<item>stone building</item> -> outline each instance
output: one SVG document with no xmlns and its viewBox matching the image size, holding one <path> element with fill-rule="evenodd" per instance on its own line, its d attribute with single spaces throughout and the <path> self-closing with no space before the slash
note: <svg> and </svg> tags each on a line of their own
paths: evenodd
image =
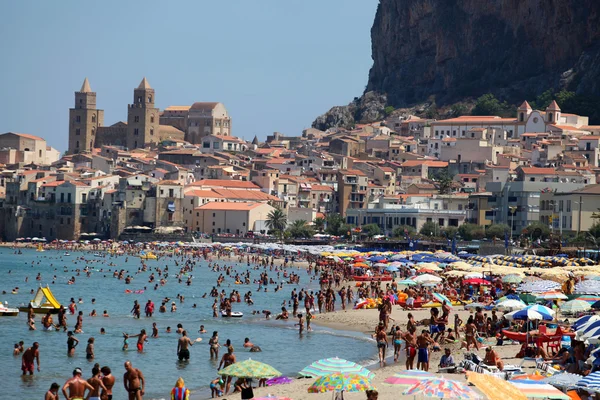
<svg viewBox="0 0 600 400">
<path fill-rule="evenodd" d="M 202 144 L 202 138 L 210 135 L 221 136 L 231 136 L 231 119 L 223 103 L 217 102 L 197 102 L 190 106 L 171 106 L 166 108 L 162 113 L 160 117 L 160 123 L 163 125 L 169 125 L 179 129 L 185 132 L 185 140 L 193 144 Z"/>
<path fill-rule="evenodd" d="M 74 108 L 69 109 L 69 139 L 68 152 L 71 154 L 90 151 L 95 145 L 96 135 L 99 127 L 103 126 L 104 111 L 97 109 L 96 100 L 96 92 L 92 91 L 88 80 L 86 77 L 79 92 L 75 92 L 75 101 Z"/>
<path fill-rule="evenodd" d="M 149 84 L 145 76 L 134 92 L 133 103 L 128 106 L 127 133 L 127 147 L 131 149 L 143 147 L 147 144 L 154 143 L 158 143 L 159 123 L 159 109 L 155 107 L 155 91 Z"/>
<path fill-rule="evenodd" d="M 60 158 L 60 153 L 56 150 L 48 146 L 44 139 L 33 135 L 21 133 L 8 132 L 0 135 L 0 163 L 5 164 L 25 164 L 48 165 L 56 161 Z"/>
</svg>

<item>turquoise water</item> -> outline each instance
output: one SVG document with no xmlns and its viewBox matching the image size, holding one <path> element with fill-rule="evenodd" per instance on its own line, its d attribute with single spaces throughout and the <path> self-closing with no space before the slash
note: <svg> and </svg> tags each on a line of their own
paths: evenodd
<svg viewBox="0 0 600 400">
<path fill-rule="evenodd" d="M 218 330 L 221 344 L 231 338 L 238 361 L 251 358 L 270 364 L 288 376 L 295 377 L 297 372 L 317 359 L 336 356 L 364 364 L 372 363 L 375 347 L 371 340 L 358 333 L 333 331 L 315 327 L 313 332 L 299 336 L 293 320 L 282 322 L 251 315 L 252 310 L 269 310 L 276 314 L 284 300 L 289 300 L 292 288 L 318 290 L 318 286 L 304 270 L 293 269 L 300 277 L 300 285 L 284 285 L 283 290 L 274 293 L 274 285 L 269 285 L 267 293 L 257 292 L 258 284 L 235 285 L 233 277 L 228 277 L 218 290 L 238 290 L 242 296 L 242 303 L 233 304 L 233 310 L 245 312 L 242 319 L 212 319 L 212 297 L 200 298 L 205 293 L 209 293 L 220 273 L 209 270 L 206 262 L 197 259 L 192 286 L 181 283 L 174 276 L 178 270 L 173 257 L 147 261 L 148 271 L 137 273 L 141 263 L 138 258 L 121 256 L 99 258 L 90 253 L 72 252 L 68 258 L 60 251 L 37 252 L 33 250 L 22 250 L 23 254 L 17 255 L 13 249 L 0 249 L 0 290 L 9 293 L 0 297 L 13 308 L 32 300 L 30 290 L 48 284 L 57 299 L 66 307 L 71 298 L 84 299 L 77 309 L 84 312 L 83 333 L 76 335 L 80 342 L 74 357 L 67 357 L 66 333 L 41 331 L 41 315 L 36 315 L 37 331 L 28 331 L 25 312 L 16 317 L 0 317 L 0 340 L 3 344 L 0 359 L 4 375 L 11 383 L 3 386 L 1 398 L 42 398 L 53 381 L 63 385 L 75 367 L 82 367 L 85 378 L 90 378 L 93 363 L 110 366 L 117 379 L 113 398 L 127 398 L 122 384 L 123 364 L 127 359 L 143 371 L 148 383 L 145 399 L 166 399 L 179 375 L 185 379 L 186 386 L 197 394 L 209 394 L 208 384 L 216 375 L 217 362 L 209 360 L 208 338 L 212 331 Z M 30 378 L 21 378 L 21 357 L 12 357 L 13 344 L 21 340 L 29 347 L 35 340 L 40 343 L 41 372 Z M 191 360 L 187 363 L 179 363 L 176 354 L 178 334 L 174 333 L 178 323 L 182 324 L 192 339 L 202 336 L 204 340 L 191 348 Z M 150 338 L 142 354 L 135 351 L 135 339 L 130 339 L 129 351 L 122 351 L 122 332 L 136 334 L 144 328 L 150 337 L 152 322 L 156 322 L 159 329 L 159 338 Z M 144 305 L 149 298 L 155 303 L 156 312 L 164 296 L 177 302 L 177 312 L 155 313 L 151 319 L 143 316 Z M 153 268 L 169 266 L 170 275 L 167 284 L 155 290 L 148 280 Z M 89 363 L 84 356 L 87 341 L 92 335 L 95 339 L 95 359 Z M 114 270 L 125 269 L 135 279 L 128 285 L 113 277 Z M 250 353 L 242 348 L 244 337 L 249 337 L 264 352 Z M 135 299 L 142 305 L 142 319 L 135 319 L 129 314 Z M 248 266 L 223 259 L 218 265 L 233 265 L 238 273 L 246 272 Z M 243 294 L 251 290 L 255 304 L 251 307 L 243 303 Z M 87 265 L 94 270 L 89 278 L 83 272 L 78 276 L 74 269 L 82 269 Z M 68 329 L 74 328 L 76 317 L 68 314 Z M 251 269 L 251 280 L 256 279 L 263 270 Z M 125 290 L 142 290 L 147 286 L 144 294 L 126 294 Z M 201 323 L 209 333 L 202 335 L 197 333 Z M 277 278 L 276 272 L 270 271 L 268 275 L 278 282 L 284 277 Z M 182 304 L 176 299 L 177 293 L 186 297 Z M 19 294 L 10 294 L 13 287 L 20 287 Z M 73 275 L 76 279 L 75 285 L 66 284 Z M 88 316 L 93 308 L 98 314 L 97 318 Z M 103 310 L 107 310 L 111 318 L 101 317 Z M 102 327 L 107 331 L 106 335 L 99 335 Z M 42 281 L 34 279 L 39 271 Z M 173 333 L 164 333 L 168 325 Z M 57 282 L 52 284 L 54 274 Z"/>
</svg>

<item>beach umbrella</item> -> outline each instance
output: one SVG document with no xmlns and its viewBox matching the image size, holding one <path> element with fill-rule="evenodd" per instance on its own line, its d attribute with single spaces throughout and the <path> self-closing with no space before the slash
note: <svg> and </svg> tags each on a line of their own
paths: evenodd
<svg viewBox="0 0 600 400">
<path fill-rule="evenodd" d="M 574 292 L 576 294 L 600 294 L 600 281 L 596 280 L 587 280 L 580 282 L 575 285 Z"/>
<path fill-rule="evenodd" d="M 528 380 L 517 380 L 515 381 L 510 381 L 509 383 L 514 386 L 523 394 L 530 399 L 549 399 L 570 400 L 570 397 L 554 387 L 546 383 L 540 381 Z"/>
<path fill-rule="evenodd" d="M 335 373 L 319 377 L 308 389 L 309 393 L 341 392 L 356 392 L 370 390 L 374 390 L 374 387 L 366 376 L 352 373 Z"/>
<path fill-rule="evenodd" d="M 519 300 L 508 299 L 508 300 L 503 301 L 496 304 L 495 307 L 502 310 L 519 310 L 527 307 L 527 305 L 521 301 Z"/>
<path fill-rule="evenodd" d="M 594 315 L 587 315 L 579 318 L 573 323 L 571 327 L 575 331 L 579 330 L 583 326 L 600 320 L 600 316 Z"/>
<path fill-rule="evenodd" d="M 467 380 L 476 387 L 491 400 L 503 400 L 507 399 L 516 400 L 525 400 L 528 398 L 523 394 L 515 391 L 513 386 L 507 381 L 499 378 L 493 375 L 483 374 L 470 371 L 467 371 Z"/>
<path fill-rule="evenodd" d="M 390 272 L 396 272 L 400 269 L 399 268 L 395 266 L 389 265 L 388 267 L 387 265 L 385 269 Z"/>
<path fill-rule="evenodd" d="M 401 386 L 401 389 L 407 389 L 419 383 L 424 380 L 429 379 L 437 377 L 431 373 L 419 370 L 406 370 L 398 372 L 384 380 L 384 383 L 387 384 Z"/>
<path fill-rule="evenodd" d="M 556 282 L 548 280 L 541 280 L 539 281 L 522 283 L 517 290 L 522 293 L 541 293 L 559 289 L 561 285 Z"/>
<path fill-rule="evenodd" d="M 560 292 L 554 291 L 548 291 L 550 292 L 545 292 L 540 294 L 536 296 L 536 300 L 564 300 L 568 298 L 567 296 Z"/>
<path fill-rule="evenodd" d="M 545 306 L 537 304 L 533 304 L 535 305 L 529 305 L 527 308 L 538 312 L 543 315 L 545 315 L 554 316 L 555 312 L 551 309 Z"/>
<path fill-rule="evenodd" d="M 442 399 L 446 398 L 451 399 L 480 399 L 481 396 L 464 384 L 457 381 L 449 380 L 442 377 L 435 377 L 435 378 L 424 380 L 414 385 L 402 393 L 405 395 L 417 395 L 419 394 L 428 397 L 434 397 Z"/>
<path fill-rule="evenodd" d="M 549 384 L 556 387 L 563 388 L 570 388 L 576 386 L 577 382 L 581 380 L 581 375 L 565 372 L 557 373 L 549 377 L 546 377 L 540 381 Z"/>
<path fill-rule="evenodd" d="M 538 312 L 530 309 L 525 308 L 525 309 L 515 311 L 505 314 L 506 319 L 511 320 L 552 320 L 553 318 L 551 317 L 548 319 Z"/>
<path fill-rule="evenodd" d="M 277 377 L 283 375 L 279 371 L 267 364 L 250 359 L 239 362 L 237 362 L 217 372 L 219 375 L 246 378 L 253 378 L 260 379 Z"/>
<path fill-rule="evenodd" d="M 269 386 L 284 384 L 288 384 L 294 381 L 290 378 L 286 376 L 280 376 L 278 377 L 272 378 L 266 381 L 266 385 Z"/>
<path fill-rule="evenodd" d="M 577 297 L 578 300 L 582 300 L 588 302 L 592 304 L 598 301 L 600 301 L 600 297 L 599 296 L 591 295 L 582 295 Z"/>
<path fill-rule="evenodd" d="M 600 391 L 600 370 L 595 372 L 591 373 L 582 379 L 577 382 L 576 387 L 586 390 L 593 391 Z"/>
<path fill-rule="evenodd" d="M 386 267 L 389 265 L 385 263 L 377 263 L 373 265 L 376 267 Z"/>
<path fill-rule="evenodd" d="M 521 276 L 513 274 L 510 274 L 503 277 L 502 280 L 503 283 L 520 283 L 524 280 L 523 279 Z"/>
<path fill-rule="evenodd" d="M 568 301 L 560 305 L 561 312 L 566 313 L 572 314 L 589 310 L 592 306 L 587 302 L 575 299 L 575 300 Z"/>
<path fill-rule="evenodd" d="M 418 284 L 414 281 L 410 279 L 404 279 L 404 280 L 397 281 L 398 285 L 402 285 L 411 286 L 417 285 Z"/>
<path fill-rule="evenodd" d="M 338 372 L 339 373 L 351 373 L 365 376 L 371 380 L 375 375 L 370 371 L 358 364 L 341 358 L 334 357 L 332 358 L 322 359 L 314 362 L 300 371 L 298 375 L 305 377 L 310 377 L 314 378 L 327 375 Z"/>
<path fill-rule="evenodd" d="M 432 283 L 438 283 L 442 281 L 442 278 L 438 277 L 434 275 L 426 274 L 425 274 L 414 277 L 412 280 L 419 284 Z"/>
<path fill-rule="evenodd" d="M 438 293 L 433 293 L 433 297 L 437 300 L 439 301 L 439 303 L 443 304 L 444 300 L 450 308 L 451 306 L 452 308 L 452 303 L 450 299 L 447 298 L 444 294 Z"/>
</svg>

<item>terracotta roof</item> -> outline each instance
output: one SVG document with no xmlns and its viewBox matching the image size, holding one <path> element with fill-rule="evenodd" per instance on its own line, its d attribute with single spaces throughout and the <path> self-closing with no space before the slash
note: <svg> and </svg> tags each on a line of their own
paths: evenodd
<svg viewBox="0 0 600 400">
<path fill-rule="evenodd" d="M 367 175 L 363 172 L 359 170 L 348 169 L 346 170 L 340 170 L 338 171 L 344 175 L 354 175 L 361 176 L 365 176 Z"/>
<path fill-rule="evenodd" d="M 197 109 L 213 109 L 220 103 L 216 102 L 196 102 L 189 108 L 194 110 Z"/>
<path fill-rule="evenodd" d="M 546 109 L 547 110 L 555 111 L 559 111 L 561 110 L 559 106 L 558 105 L 555 100 L 553 100 Z"/>
<path fill-rule="evenodd" d="M 412 167 L 426 165 L 429 167 L 439 168 L 443 168 L 448 166 L 448 162 L 443 161 L 423 160 L 409 160 L 400 165 L 403 167 Z"/>
<path fill-rule="evenodd" d="M 314 184 L 312 185 L 311 186 L 311 190 L 314 191 L 333 191 L 333 188 L 329 186 L 325 185 L 318 185 Z"/>
<path fill-rule="evenodd" d="M 261 188 L 252 182 L 248 181 L 229 180 L 223 179 L 204 179 L 195 182 L 187 186 L 210 186 L 217 187 L 234 188 L 257 189 Z"/>
<path fill-rule="evenodd" d="M 523 109 L 531 110 L 532 109 L 530 105 L 527 101 L 524 101 L 519 107 L 518 109 L 520 110 Z"/>
<path fill-rule="evenodd" d="M 156 183 L 157 187 L 159 185 L 169 185 L 180 186 L 183 184 L 177 181 L 171 180 L 163 180 Z"/>
<path fill-rule="evenodd" d="M 473 123 L 491 123 L 516 122 L 516 118 L 503 118 L 496 116 L 460 116 L 460 117 L 443 120 L 432 122 L 432 125 L 442 125 L 450 123 L 462 123 L 466 124 Z"/>
<path fill-rule="evenodd" d="M 520 167 L 524 174 L 531 175 L 555 175 L 557 171 L 553 168 L 549 168 L 529 167 Z"/>
<path fill-rule="evenodd" d="M 43 141 L 44 139 L 40 137 L 34 135 L 22 133 L 10 132 L 4 133 L 6 134 L 11 134 L 28 139 L 35 140 Z"/>
<path fill-rule="evenodd" d="M 211 202 L 195 208 L 195 210 L 212 210 L 219 211 L 217 210 L 228 211 L 248 211 L 261 206 L 266 203 L 250 202 Z"/>
</svg>

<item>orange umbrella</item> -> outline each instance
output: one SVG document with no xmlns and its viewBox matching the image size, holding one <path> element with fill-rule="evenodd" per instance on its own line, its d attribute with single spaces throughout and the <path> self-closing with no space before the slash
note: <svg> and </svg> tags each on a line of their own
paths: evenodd
<svg viewBox="0 0 600 400">
<path fill-rule="evenodd" d="M 362 262 L 358 262 L 352 265 L 355 267 L 368 267 L 368 265 L 366 263 Z"/>
</svg>

